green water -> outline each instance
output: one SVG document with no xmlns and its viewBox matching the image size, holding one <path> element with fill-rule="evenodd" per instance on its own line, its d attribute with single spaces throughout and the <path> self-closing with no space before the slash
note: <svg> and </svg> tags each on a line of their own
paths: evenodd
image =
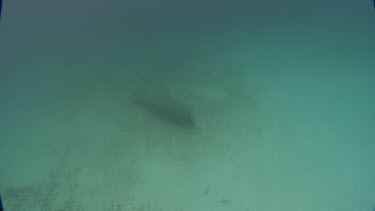
<svg viewBox="0 0 375 211">
<path fill-rule="evenodd" d="M 372 211 L 375 206 L 375 95 L 375 14 L 370 1 L 273 1 L 269 0 L 259 1 L 108 1 L 86 0 L 74 1 L 41 0 L 31 1 L 4 1 L 0 32 L 0 191 L 6 211 L 56 211 L 60 210 L 93 211 L 363 211 Z M 131 101 L 130 93 L 139 88 L 178 99 L 188 107 L 195 119 L 196 126 L 193 130 L 171 124 Z"/>
</svg>

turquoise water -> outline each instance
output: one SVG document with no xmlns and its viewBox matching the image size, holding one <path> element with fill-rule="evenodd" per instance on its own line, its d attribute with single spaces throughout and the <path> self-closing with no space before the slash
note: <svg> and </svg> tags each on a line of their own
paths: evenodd
<svg viewBox="0 0 375 211">
<path fill-rule="evenodd" d="M 101 211 L 307 211 L 372 211 L 375 206 L 375 127 L 375 70 L 375 13 L 370 1 L 283 1 L 115 1 L 111 2 L 93 1 L 22 0 L 18 1 L 5 1 L 0 31 L 0 190 L 6 211 L 96 210 Z M 140 89 L 177 99 L 187 107 L 195 119 L 196 127 L 192 129 L 174 125 L 133 102 L 131 92 Z"/>
</svg>

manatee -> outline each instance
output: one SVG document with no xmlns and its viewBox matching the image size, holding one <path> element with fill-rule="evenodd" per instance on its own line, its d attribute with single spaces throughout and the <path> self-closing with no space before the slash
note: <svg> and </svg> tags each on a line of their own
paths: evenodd
<svg viewBox="0 0 375 211">
<path fill-rule="evenodd" d="M 192 113 L 186 104 L 176 98 L 166 94 L 154 93 L 146 91 L 137 90 L 131 93 L 131 99 L 138 105 L 140 105 L 160 119 L 180 127 L 187 127 L 192 128 L 196 126 L 195 119 Z"/>
</svg>

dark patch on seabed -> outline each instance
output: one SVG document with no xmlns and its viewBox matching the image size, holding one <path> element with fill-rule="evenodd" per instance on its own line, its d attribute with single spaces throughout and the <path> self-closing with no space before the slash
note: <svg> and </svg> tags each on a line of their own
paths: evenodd
<svg viewBox="0 0 375 211">
<path fill-rule="evenodd" d="M 11 188 L 4 190 L 4 197 L 7 201 L 6 206 L 6 210 L 18 211 L 29 210 L 39 210 L 43 211 L 56 210 L 82 210 L 82 208 L 77 201 L 77 188 L 78 184 L 75 178 L 79 171 L 70 171 L 66 172 L 59 172 L 56 174 L 51 175 L 48 181 L 44 181 L 39 183 L 16 187 Z"/>
</svg>

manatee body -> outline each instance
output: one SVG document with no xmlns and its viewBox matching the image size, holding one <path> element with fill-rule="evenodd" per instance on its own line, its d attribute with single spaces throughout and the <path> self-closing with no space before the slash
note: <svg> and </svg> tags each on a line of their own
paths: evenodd
<svg viewBox="0 0 375 211">
<path fill-rule="evenodd" d="M 184 127 L 195 127 L 195 119 L 193 115 L 187 106 L 182 102 L 175 98 L 168 95 L 153 93 L 145 91 L 134 91 L 131 96 L 132 100 L 137 104 L 142 106 L 148 110 L 156 116 L 161 119 L 177 126 Z"/>
</svg>

